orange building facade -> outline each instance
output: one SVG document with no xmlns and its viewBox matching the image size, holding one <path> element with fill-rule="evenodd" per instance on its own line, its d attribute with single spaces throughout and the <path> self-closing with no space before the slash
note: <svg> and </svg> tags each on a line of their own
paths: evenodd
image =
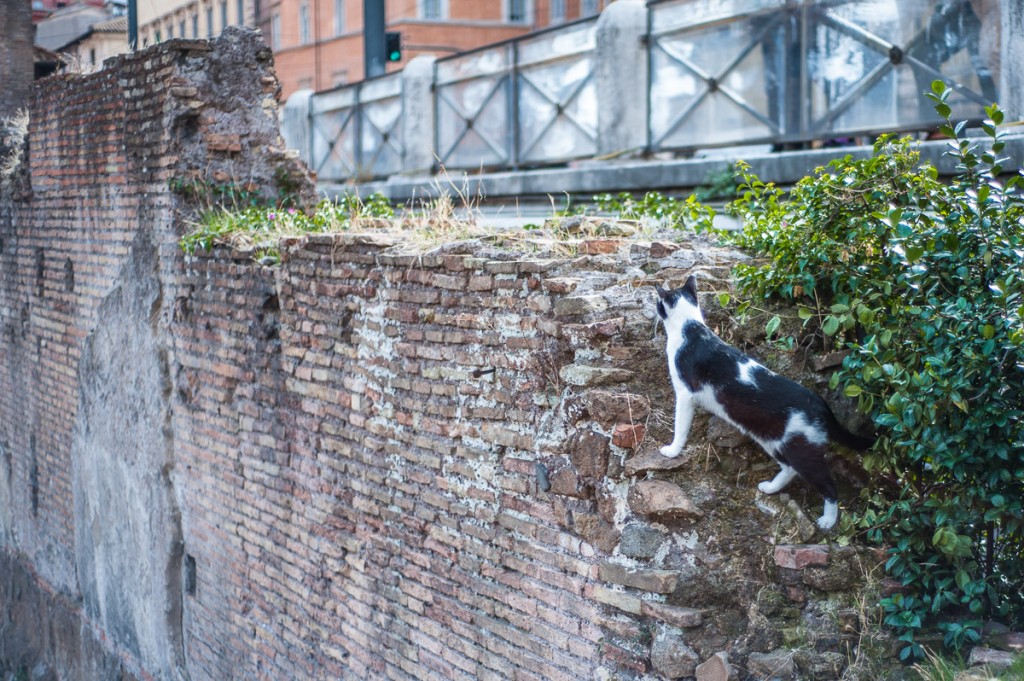
<svg viewBox="0 0 1024 681">
<path fill-rule="evenodd" d="M 385 4 L 386 30 L 401 32 L 402 60 L 387 64 L 388 71 L 400 70 L 411 58 L 425 54 L 442 57 L 491 43 L 513 38 L 538 29 L 597 14 L 613 0 L 382 0 Z M 256 23 L 274 51 L 278 76 L 281 82 L 283 100 L 299 89 L 323 90 L 364 79 L 363 34 L 363 0 L 257 0 Z"/>
</svg>

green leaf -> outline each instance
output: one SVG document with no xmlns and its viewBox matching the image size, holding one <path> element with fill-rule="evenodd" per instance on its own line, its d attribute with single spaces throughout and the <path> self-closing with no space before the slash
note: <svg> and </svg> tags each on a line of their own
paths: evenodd
<svg viewBox="0 0 1024 681">
<path fill-rule="evenodd" d="M 914 245 L 909 245 L 905 247 L 904 252 L 908 263 L 912 264 L 921 258 L 925 251 L 925 250 L 922 246 Z"/>
<path fill-rule="evenodd" d="M 766 335 L 770 337 L 777 331 L 781 323 L 780 317 L 776 315 L 771 318 L 767 323 L 765 329 Z"/>
<path fill-rule="evenodd" d="M 861 395 L 863 391 L 861 387 L 855 384 L 848 384 L 844 389 L 844 394 L 848 397 L 853 398 Z"/>
<path fill-rule="evenodd" d="M 723 292 L 718 295 L 718 301 L 721 307 L 726 307 L 731 300 L 730 294 L 726 292 Z"/>
<path fill-rule="evenodd" d="M 826 317 L 826 319 L 822 327 L 822 332 L 827 336 L 833 336 L 839 330 L 839 320 L 833 316 Z"/>
<path fill-rule="evenodd" d="M 805 307 L 800 307 L 798 310 L 798 316 L 800 319 L 805 321 L 808 320 L 814 316 L 814 311 L 809 308 Z"/>
</svg>

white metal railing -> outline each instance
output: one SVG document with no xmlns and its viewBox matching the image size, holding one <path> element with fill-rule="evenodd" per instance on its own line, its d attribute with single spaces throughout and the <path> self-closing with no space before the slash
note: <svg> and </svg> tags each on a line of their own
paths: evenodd
<svg viewBox="0 0 1024 681">
<path fill-rule="evenodd" d="M 997 100 L 999 6 L 980 17 L 968 0 L 662 0 L 634 6 L 648 20 L 631 44 L 646 55 L 646 95 L 628 108 L 642 112 L 633 152 L 687 151 L 717 146 L 826 140 L 872 132 L 921 130 L 935 126 L 937 117 L 921 94 L 937 78 L 955 88 L 950 102 L 956 118 L 983 118 L 983 106 Z M 595 72 L 623 55 L 598 44 L 600 22 L 594 17 L 439 60 L 433 64 L 430 102 L 403 102 L 401 74 L 394 74 L 310 96 L 303 140 L 308 160 L 322 181 L 335 182 L 380 178 L 424 168 L 403 168 L 405 144 L 415 144 L 437 166 L 455 169 L 506 169 L 557 164 L 598 155 L 603 139 L 598 115 L 621 93 L 597 91 Z M 430 130 L 403 140 L 403 115 L 429 121 Z M 601 81 L 614 89 L 615 78 Z"/>
<path fill-rule="evenodd" d="M 935 114 L 920 95 L 935 78 L 955 84 L 954 115 L 976 119 L 995 98 L 994 84 L 982 50 L 982 23 L 968 0 L 821 0 L 798 2 L 783 0 L 704 0 L 652 3 L 649 41 L 651 71 L 649 149 L 658 150 L 757 142 L 783 142 L 842 137 L 872 131 L 911 130 L 934 125 Z"/>
<path fill-rule="evenodd" d="M 322 178 L 366 179 L 401 173 L 403 148 L 400 122 L 402 111 L 400 74 L 396 73 L 326 92 L 313 97 L 310 104 L 310 166 Z"/>
</svg>

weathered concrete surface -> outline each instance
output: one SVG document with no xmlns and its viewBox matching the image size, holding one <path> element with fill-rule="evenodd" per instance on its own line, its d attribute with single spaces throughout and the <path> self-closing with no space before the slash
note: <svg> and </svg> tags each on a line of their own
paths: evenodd
<svg viewBox="0 0 1024 681">
<path fill-rule="evenodd" d="M 137 234 L 118 285 L 105 299 L 99 309 L 100 324 L 85 341 L 79 366 L 79 405 L 71 449 L 75 518 L 76 567 L 85 613 L 120 643 L 132 657 L 147 661 L 150 674 L 172 680 L 185 673 L 182 640 L 182 538 L 180 517 L 171 479 L 174 466 L 169 399 L 171 388 L 166 352 L 156 327 L 163 298 L 158 273 L 159 259 L 150 234 L 145 229 Z"/>
<path fill-rule="evenodd" d="M 420 55 L 411 60 L 402 71 L 402 93 L 401 97 L 404 114 L 401 120 L 403 149 L 402 168 L 405 173 L 429 173 L 435 161 L 433 138 L 435 112 L 433 98 L 434 56 Z"/>
<path fill-rule="evenodd" d="M 595 66 L 595 89 L 598 97 L 597 114 L 598 156 L 628 152 L 636 153 L 646 147 L 648 98 L 646 92 L 648 81 L 648 60 L 646 52 L 638 48 L 647 31 L 648 16 L 645 2 L 641 0 L 618 0 L 601 13 L 596 29 Z"/>
</svg>

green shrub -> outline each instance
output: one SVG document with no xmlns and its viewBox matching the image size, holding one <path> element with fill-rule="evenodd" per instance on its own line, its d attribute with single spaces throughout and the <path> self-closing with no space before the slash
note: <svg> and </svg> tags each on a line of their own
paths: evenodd
<svg viewBox="0 0 1024 681">
<path fill-rule="evenodd" d="M 767 259 L 737 267 L 736 277 L 746 295 L 796 304 L 807 331 L 824 347 L 844 347 L 850 352 L 831 380 L 873 420 L 880 438 L 862 464 L 879 482 L 844 519 L 841 528 L 888 547 L 887 572 L 906 587 L 905 593 L 882 600 L 886 620 L 906 643 L 901 658 L 920 658 L 923 652 L 914 635 L 933 624 L 945 633 L 945 643 L 954 649 L 978 640 L 982 619 L 1000 618 L 1017 627 L 1024 625 L 1024 509 L 1024 340 L 1022 282 L 1024 275 L 1024 178 L 1017 172 L 1003 181 L 1002 111 L 995 105 L 986 109 L 988 148 L 979 152 L 963 136 L 964 125 L 949 122 L 948 89 L 937 81 L 930 96 L 947 123 L 942 128 L 959 169 L 950 183 L 941 182 L 935 169 L 921 164 L 909 141 L 881 137 L 869 159 L 842 158 L 799 182 L 788 195 L 739 166 L 744 182 L 731 208 L 747 224 L 737 242 Z"/>
</svg>

